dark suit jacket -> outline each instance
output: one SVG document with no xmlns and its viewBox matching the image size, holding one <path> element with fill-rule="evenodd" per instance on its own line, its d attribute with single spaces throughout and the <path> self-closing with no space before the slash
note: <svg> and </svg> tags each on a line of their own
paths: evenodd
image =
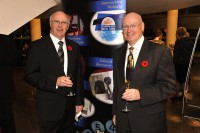
<svg viewBox="0 0 200 133">
<path fill-rule="evenodd" d="M 129 119 L 130 126 L 132 130 L 136 133 L 166 133 L 166 119 L 164 111 L 165 110 L 164 101 L 165 99 L 175 92 L 176 89 L 175 84 L 176 83 L 175 76 L 175 71 L 170 50 L 168 47 L 160 45 L 150 42 L 145 39 L 141 48 L 141 50 L 136 63 L 133 74 L 131 76 L 132 80 L 131 87 L 139 89 L 141 100 L 131 102 L 130 101 L 128 105 L 132 112 L 127 113 L 123 113 L 122 110 L 125 105 L 125 101 L 121 100 L 122 91 L 122 87 L 125 80 L 124 76 L 125 58 L 127 48 L 127 44 L 122 45 L 115 53 L 114 57 L 113 70 L 114 85 L 113 114 L 117 115 L 116 127 L 117 131 L 116 132 L 124 133 L 128 120 Z M 145 68 L 144 61 L 148 62 L 148 64 Z"/>
<path fill-rule="evenodd" d="M 39 118 L 46 120 L 60 120 L 66 110 L 73 115 L 75 114 L 75 105 L 83 105 L 83 88 L 81 71 L 80 56 L 80 48 L 78 44 L 66 38 L 67 49 L 68 53 L 68 74 L 72 74 L 73 78 L 73 85 L 72 90 L 76 93 L 76 97 L 67 97 L 68 91 L 69 93 L 69 88 L 64 87 L 60 87 L 56 90 L 56 81 L 59 76 L 64 76 L 65 74 L 54 45 L 49 35 L 48 37 L 43 38 L 38 40 L 34 42 L 30 45 L 30 49 L 28 51 L 28 58 L 26 66 L 25 75 L 25 80 L 30 84 L 38 89 L 37 91 Z M 68 46 L 73 48 L 70 51 L 68 48 Z"/>
<path fill-rule="evenodd" d="M 174 51 L 173 58 L 174 64 L 188 64 L 190 61 L 191 56 L 193 48 L 193 46 L 194 46 L 192 41 L 189 37 L 185 37 L 183 38 L 177 39 L 174 46 L 174 49 L 173 53 Z"/>
</svg>

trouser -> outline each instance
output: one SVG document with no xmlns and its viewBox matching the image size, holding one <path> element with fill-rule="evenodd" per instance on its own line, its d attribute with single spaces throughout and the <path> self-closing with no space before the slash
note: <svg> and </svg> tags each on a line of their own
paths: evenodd
<svg viewBox="0 0 200 133">
<path fill-rule="evenodd" d="M 3 98 L 0 97 L 0 123 L 1 133 L 16 133 L 16 131 L 14 119 L 13 110 L 12 103 L 12 99 L 10 98 L 11 99 L 5 98 L 7 99 Z"/>
</svg>

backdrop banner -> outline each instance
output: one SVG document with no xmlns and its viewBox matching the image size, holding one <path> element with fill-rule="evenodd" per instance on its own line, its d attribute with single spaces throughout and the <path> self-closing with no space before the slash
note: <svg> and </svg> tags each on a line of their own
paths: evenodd
<svg viewBox="0 0 200 133">
<path fill-rule="evenodd" d="M 62 2 L 64 10 L 71 16 L 72 20 L 66 37 L 76 42 L 81 46 L 82 62 L 85 95 L 84 104 L 84 108 L 82 112 L 82 115 L 77 118 L 76 119 L 77 132 L 86 133 L 115 133 L 115 128 L 112 122 L 113 84 L 113 59 L 112 61 L 113 52 L 125 42 L 122 35 L 122 19 L 126 12 L 126 0 L 73 0 L 63 0 Z"/>
</svg>

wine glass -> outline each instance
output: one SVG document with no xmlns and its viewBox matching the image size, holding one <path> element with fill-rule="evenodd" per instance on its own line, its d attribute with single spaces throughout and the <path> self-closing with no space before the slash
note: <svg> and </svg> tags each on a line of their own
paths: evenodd
<svg viewBox="0 0 200 133">
<path fill-rule="evenodd" d="M 73 88 L 69 87 L 69 94 L 66 96 L 75 96 L 75 92 L 74 94 L 71 89 Z M 68 77 L 71 78 L 69 79 L 73 81 L 73 77 L 72 74 L 69 74 Z"/>
<path fill-rule="evenodd" d="M 130 88 L 130 81 L 128 81 L 126 80 L 124 85 L 123 88 L 123 92 L 127 91 L 125 90 L 128 89 Z M 128 107 L 128 101 L 126 101 L 126 103 L 123 109 L 121 110 L 124 112 L 130 112 L 131 111 Z M 123 94 L 123 93 L 122 92 L 122 94 Z"/>
</svg>

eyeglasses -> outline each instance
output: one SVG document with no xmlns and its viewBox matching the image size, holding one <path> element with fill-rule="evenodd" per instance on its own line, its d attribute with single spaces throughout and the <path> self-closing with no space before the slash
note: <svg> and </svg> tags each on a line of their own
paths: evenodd
<svg viewBox="0 0 200 133">
<path fill-rule="evenodd" d="M 141 26 L 141 23 L 137 25 L 136 24 L 128 25 L 124 25 L 121 27 L 125 30 L 129 29 L 128 28 L 132 29 L 136 29 L 140 24 Z"/>
<path fill-rule="evenodd" d="M 55 23 L 57 25 L 61 25 L 59 24 L 64 25 L 69 25 L 69 23 L 64 21 L 52 20 L 51 22 Z"/>
</svg>

